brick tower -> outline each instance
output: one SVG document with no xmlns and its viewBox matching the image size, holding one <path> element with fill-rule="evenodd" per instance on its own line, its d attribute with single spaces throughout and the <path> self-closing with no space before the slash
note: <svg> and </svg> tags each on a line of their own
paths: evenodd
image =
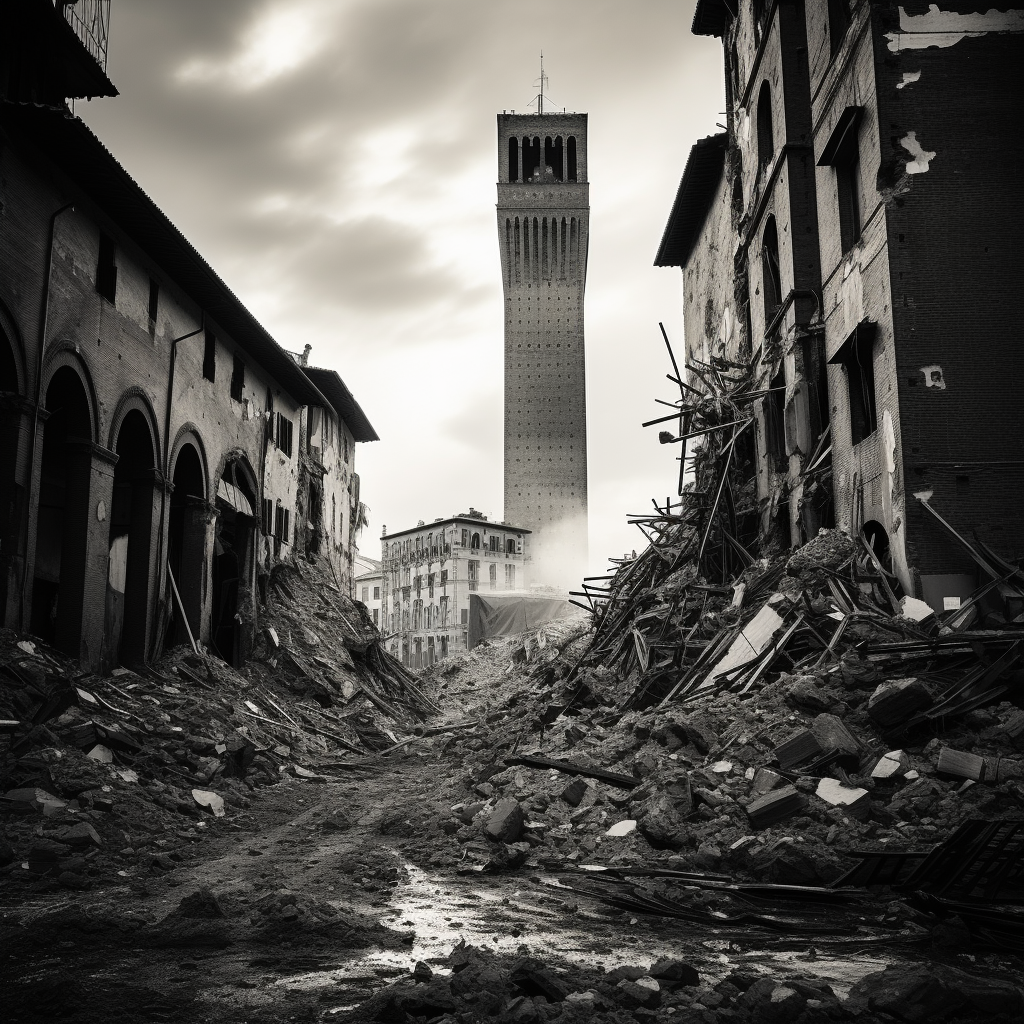
<svg viewBox="0 0 1024 1024">
<path fill-rule="evenodd" d="M 584 298 L 589 230 L 589 187 L 587 181 L 587 114 L 542 113 L 498 115 L 499 180 L 497 186 L 497 218 L 505 303 L 504 424 L 504 517 L 507 522 L 530 529 L 531 580 L 563 587 L 578 586 L 587 563 L 587 455 L 584 334 Z"/>
</svg>

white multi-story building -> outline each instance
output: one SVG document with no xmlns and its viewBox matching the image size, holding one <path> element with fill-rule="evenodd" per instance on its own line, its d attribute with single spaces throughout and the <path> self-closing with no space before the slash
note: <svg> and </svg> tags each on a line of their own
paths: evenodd
<svg viewBox="0 0 1024 1024">
<path fill-rule="evenodd" d="M 526 590 L 526 539 L 531 531 L 504 523 L 493 523 L 471 508 L 469 512 L 427 524 L 422 521 L 414 528 L 382 537 L 382 631 L 389 637 L 387 649 L 409 667 L 426 667 L 454 652 L 468 650 L 469 603 L 471 594 L 477 592 Z"/>
<path fill-rule="evenodd" d="M 358 553 L 355 557 L 355 569 L 356 573 L 353 596 L 365 605 L 375 626 L 383 632 L 385 631 L 382 613 L 383 597 L 383 573 L 380 561 L 368 557 Z"/>
</svg>

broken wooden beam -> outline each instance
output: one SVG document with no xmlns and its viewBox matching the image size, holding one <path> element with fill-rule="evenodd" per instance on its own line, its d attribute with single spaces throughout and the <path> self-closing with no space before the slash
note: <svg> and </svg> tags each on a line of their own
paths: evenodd
<svg viewBox="0 0 1024 1024">
<path fill-rule="evenodd" d="M 553 769 L 568 775 L 596 779 L 618 788 L 631 789 L 640 784 L 640 779 L 599 768 L 594 768 L 563 760 L 549 758 L 542 755 L 521 755 L 505 759 L 506 766 L 519 765 L 541 769 Z"/>
</svg>

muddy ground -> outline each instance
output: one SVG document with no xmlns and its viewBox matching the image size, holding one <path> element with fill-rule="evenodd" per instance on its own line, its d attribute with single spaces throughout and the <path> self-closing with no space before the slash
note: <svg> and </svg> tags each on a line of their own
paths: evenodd
<svg viewBox="0 0 1024 1024">
<path fill-rule="evenodd" d="M 450 853 L 463 823 L 451 810 L 476 798 L 500 764 L 487 765 L 487 753 L 440 733 L 350 767 L 256 788 L 222 817 L 183 816 L 145 838 L 151 857 L 126 847 L 78 891 L 12 863 L 3 875 L 0 893 L 3 1017 L 7 1021 L 131 1021 L 508 1020 L 722 1021 L 799 1020 L 1020 1020 L 1020 961 L 994 950 L 971 949 L 953 933 L 936 934 L 876 902 L 849 909 L 814 908 L 799 930 L 694 923 L 622 910 L 575 891 L 578 875 L 545 868 L 542 857 L 526 856 L 520 865 L 489 871 L 471 842 L 461 860 Z M 501 673 L 458 672 L 434 693 L 442 708 L 431 727 L 485 717 L 495 705 Z"/>
</svg>

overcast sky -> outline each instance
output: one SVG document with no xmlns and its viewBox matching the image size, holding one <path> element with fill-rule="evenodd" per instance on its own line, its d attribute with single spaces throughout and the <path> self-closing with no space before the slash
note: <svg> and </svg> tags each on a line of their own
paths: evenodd
<svg viewBox="0 0 1024 1024">
<path fill-rule="evenodd" d="M 107 71 L 122 95 L 78 105 L 78 112 L 282 345 L 295 351 L 312 344 L 311 363 L 338 370 L 356 396 L 382 440 L 358 446 L 357 466 L 371 521 L 359 548 L 377 558 L 382 525 L 392 532 L 475 507 L 496 520 L 502 517 L 502 301 L 495 218 L 496 112 L 528 112 L 543 49 L 550 106 L 589 113 L 591 244 L 586 296 L 591 564 L 595 571 L 644 540 L 624 519 L 674 490 L 676 446 L 659 446 L 656 428 L 640 429 L 658 410 L 654 397 L 673 398 L 658 320 L 682 343 L 680 274 L 651 264 L 691 145 L 724 121 L 720 42 L 690 35 L 694 0 L 174 0 L 113 0 Z"/>
</svg>

